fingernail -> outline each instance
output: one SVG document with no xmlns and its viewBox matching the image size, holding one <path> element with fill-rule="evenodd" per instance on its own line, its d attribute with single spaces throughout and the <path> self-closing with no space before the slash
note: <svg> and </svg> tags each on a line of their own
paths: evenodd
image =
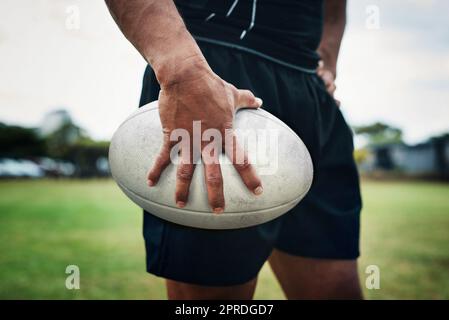
<svg viewBox="0 0 449 320">
<path fill-rule="evenodd" d="M 223 208 L 219 207 L 218 208 L 214 208 L 213 211 L 213 212 L 219 214 L 217 213 L 222 213 L 224 211 Z"/>
<path fill-rule="evenodd" d="M 254 193 L 255 195 L 259 195 L 263 193 L 263 188 L 262 186 L 258 186 L 255 190 L 254 188 Z"/>
<path fill-rule="evenodd" d="M 185 202 L 181 201 L 177 201 L 176 203 L 177 207 L 181 208 L 185 207 Z"/>
<path fill-rule="evenodd" d="M 263 102 L 264 101 L 260 98 L 256 97 L 255 99 L 258 105 L 261 106 L 262 106 Z"/>
<path fill-rule="evenodd" d="M 149 187 L 154 186 L 154 182 L 152 180 L 148 179 L 147 182 L 148 186 L 151 186 Z"/>
</svg>

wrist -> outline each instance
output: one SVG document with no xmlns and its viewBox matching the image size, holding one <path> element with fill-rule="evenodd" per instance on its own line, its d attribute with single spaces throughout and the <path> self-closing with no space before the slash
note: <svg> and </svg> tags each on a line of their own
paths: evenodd
<svg viewBox="0 0 449 320">
<path fill-rule="evenodd" d="M 190 35 L 176 40 L 174 45 L 167 45 L 167 51 L 158 53 L 158 57 L 153 60 L 149 60 L 151 64 L 161 88 L 170 86 L 177 83 L 194 79 L 201 76 L 205 72 L 211 72 L 211 70 L 201 51 L 192 37 Z"/>
<path fill-rule="evenodd" d="M 162 89 L 180 83 L 194 80 L 203 76 L 207 73 L 213 73 L 206 61 L 204 57 L 205 56 L 193 54 L 194 55 L 187 55 L 175 56 L 172 58 L 164 60 L 155 70 L 155 74 Z"/>
</svg>

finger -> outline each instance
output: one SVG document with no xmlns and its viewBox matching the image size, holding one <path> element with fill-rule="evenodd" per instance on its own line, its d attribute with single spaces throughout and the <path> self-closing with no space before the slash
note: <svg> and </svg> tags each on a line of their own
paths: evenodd
<svg viewBox="0 0 449 320">
<path fill-rule="evenodd" d="M 175 198 L 176 204 L 179 208 L 183 208 L 186 204 L 188 200 L 189 190 L 192 178 L 194 173 L 195 167 L 194 163 L 181 158 L 177 168 Z"/>
<path fill-rule="evenodd" d="M 225 141 L 232 141 L 230 145 L 225 145 L 225 150 L 227 155 L 233 164 L 235 169 L 239 174 L 242 180 L 248 189 L 256 195 L 260 195 L 263 191 L 261 180 L 257 174 L 254 168 L 250 163 L 247 154 L 241 146 L 239 146 L 236 137 L 232 132 L 232 137 Z"/>
<path fill-rule="evenodd" d="M 338 107 L 342 106 L 341 105 L 341 101 L 337 99 L 334 99 Z"/>
<path fill-rule="evenodd" d="M 336 89 L 336 86 L 333 82 L 327 89 L 327 91 L 331 94 L 329 95 L 333 96 Z"/>
<path fill-rule="evenodd" d="M 236 109 L 245 108 L 257 108 L 261 107 L 263 102 L 262 99 L 255 97 L 255 96 L 252 92 L 248 90 L 239 89 L 237 90 L 236 105 Z"/>
<path fill-rule="evenodd" d="M 211 207 L 214 213 L 220 213 L 224 211 L 225 202 L 224 198 L 223 185 L 223 180 L 220 165 L 219 163 L 207 163 L 203 162 L 204 164 L 205 179 L 207 190 L 209 204 Z"/>
<path fill-rule="evenodd" d="M 164 137 L 164 142 L 152 166 L 147 175 L 147 183 L 150 187 L 156 185 L 163 171 L 171 162 L 170 157 L 170 152 L 171 146 L 169 141 Z"/>
<path fill-rule="evenodd" d="M 194 157 L 193 146 L 187 146 L 181 150 L 177 169 L 176 182 L 175 199 L 177 207 L 183 208 L 186 204 L 188 200 L 189 190 L 191 182 L 195 168 L 196 161 L 193 160 Z"/>
<path fill-rule="evenodd" d="M 329 72 L 324 72 L 322 76 L 322 78 L 326 86 L 327 87 L 328 87 L 334 83 L 334 79 L 332 74 Z"/>
</svg>

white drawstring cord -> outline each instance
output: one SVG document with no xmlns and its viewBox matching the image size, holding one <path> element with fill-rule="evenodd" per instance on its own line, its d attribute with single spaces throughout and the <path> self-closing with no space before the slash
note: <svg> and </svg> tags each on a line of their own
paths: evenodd
<svg viewBox="0 0 449 320">
<path fill-rule="evenodd" d="M 215 15 L 215 13 L 211 13 L 204 21 L 206 22 L 213 18 Z"/>
<path fill-rule="evenodd" d="M 251 19 L 249 27 L 245 30 L 243 30 L 240 36 L 240 40 L 242 40 L 250 30 L 254 27 L 255 23 L 257 0 L 253 0 Z M 239 1 L 240 0 L 235 0 L 228 11 L 225 17 L 229 17 L 231 13 L 232 13 Z M 215 13 L 211 13 L 208 17 L 206 17 L 204 21 L 207 22 L 212 19 L 215 15 Z"/>
<path fill-rule="evenodd" d="M 249 27 L 241 33 L 240 40 L 242 40 L 250 30 L 254 27 L 255 23 L 256 9 L 257 4 L 257 0 L 253 0 L 253 6 L 252 10 L 251 21 Z"/>
<path fill-rule="evenodd" d="M 236 6 L 239 1 L 240 0 L 235 0 L 233 4 L 231 6 L 229 10 L 226 15 L 227 18 L 232 12 Z"/>
</svg>

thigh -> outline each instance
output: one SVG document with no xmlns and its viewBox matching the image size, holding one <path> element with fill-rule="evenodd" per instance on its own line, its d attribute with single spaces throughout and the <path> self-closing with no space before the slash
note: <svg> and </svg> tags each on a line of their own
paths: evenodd
<svg viewBox="0 0 449 320">
<path fill-rule="evenodd" d="M 362 205 L 357 167 L 353 158 L 353 139 L 351 131 L 331 97 L 326 93 L 324 87 L 318 87 L 317 93 L 324 92 L 319 101 L 320 121 L 318 130 L 321 144 L 317 159 L 314 164 L 314 175 L 312 187 L 302 201 L 284 217 L 284 221 L 276 243 L 275 248 L 295 256 L 320 259 L 345 260 L 356 260 L 359 254 L 360 216 Z"/>
<path fill-rule="evenodd" d="M 243 284 L 228 286 L 213 287 L 209 286 L 203 286 L 181 282 L 170 280 L 166 280 L 167 292 L 168 299 L 173 300 L 244 300 L 248 300 L 252 299 L 256 288 L 257 278 L 255 278 Z"/>
<path fill-rule="evenodd" d="M 288 299 L 361 299 L 362 297 L 359 282 L 356 260 L 346 260 L 324 259 L 307 258 L 291 255 L 278 250 L 273 250 L 269 260 L 270 265 L 280 283 L 282 288 Z"/>
</svg>

